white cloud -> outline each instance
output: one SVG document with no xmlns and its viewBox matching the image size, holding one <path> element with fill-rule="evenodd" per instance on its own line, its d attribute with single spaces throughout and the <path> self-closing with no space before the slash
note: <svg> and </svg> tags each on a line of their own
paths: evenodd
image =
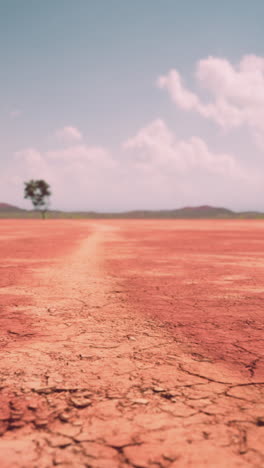
<svg viewBox="0 0 264 468">
<path fill-rule="evenodd" d="M 63 142 L 67 143 L 71 142 L 80 141 L 82 140 L 82 135 L 80 131 L 75 127 L 71 126 L 66 126 L 56 131 L 56 137 Z"/>
<path fill-rule="evenodd" d="M 81 162 L 79 161 L 85 162 L 90 164 L 94 164 L 98 166 L 109 167 L 114 165 L 114 161 L 111 156 L 109 152 L 105 148 L 98 146 L 91 146 L 83 144 L 81 145 L 72 145 L 68 147 L 52 150 L 50 150 L 45 153 L 45 157 L 49 160 L 55 160 L 60 161 L 66 163 Z"/>
<path fill-rule="evenodd" d="M 212 97 L 208 102 L 204 102 L 199 96 L 186 88 L 178 71 L 173 69 L 165 75 L 158 78 L 157 83 L 158 87 L 167 90 L 171 98 L 178 107 L 187 111 L 194 111 L 206 118 L 214 121 L 221 126 L 227 128 L 246 126 L 251 130 L 253 136 L 264 131 L 264 58 L 253 55 L 245 55 L 237 65 L 234 65 L 227 60 L 222 58 L 212 57 L 198 61 L 196 68 L 195 76 L 199 85 L 203 87 Z"/>
<path fill-rule="evenodd" d="M 146 168 L 148 166 L 156 166 L 158 170 L 168 172 L 187 173 L 191 170 L 201 170 L 210 173 L 221 174 L 229 177 L 240 178 L 245 175 L 233 156 L 229 154 L 211 152 L 208 148 L 206 144 L 201 138 L 192 136 L 187 140 L 180 140 L 172 133 L 161 119 L 157 119 L 139 131 L 136 136 L 124 142 L 123 147 L 128 150 L 132 150 L 134 159 L 138 165 Z"/>
<path fill-rule="evenodd" d="M 53 208 L 65 208 L 65 202 L 68 209 L 92 209 L 94 201 L 100 200 L 100 193 L 106 191 L 113 192 L 114 175 L 116 164 L 111 154 L 106 148 L 85 144 L 77 145 L 63 146 L 59 148 L 44 151 L 31 147 L 25 148 L 15 153 L 13 157 L 10 161 L 9 167 L 1 177 L 2 188 L 6 186 L 5 193 L 12 193 L 11 201 L 17 203 L 14 198 L 22 199 L 24 182 L 32 178 L 43 178 L 51 185 L 52 193 L 51 201 Z M 23 206 L 30 207 L 30 203 L 28 200 Z M 21 201 L 17 204 L 21 205 Z"/>
<path fill-rule="evenodd" d="M 14 157 L 14 161 L 16 165 L 17 172 L 20 176 L 25 174 L 26 178 L 50 178 L 52 174 L 45 159 L 41 153 L 41 152 L 34 148 L 26 148 L 22 150 L 15 153 Z"/>
<path fill-rule="evenodd" d="M 198 109 L 201 105 L 198 97 L 193 93 L 186 88 L 183 83 L 180 74 L 175 70 L 171 70 L 168 75 L 159 77 L 157 81 L 158 86 L 163 89 L 167 89 L 173 101 L 179 105 L 179 107 L 185 110 Z"/>
<path fill-rule="evenodd" d="M 170 130 L 162 119 L 157 119 L 140 129 L 137 134 L 123 143 L 123 148 L 127 156 L 126 161 L 127 171 L 134 178 L 134 207 L 139 199 L 139 206 L 143 206 L 142 200 L 147 200 L 147 207 L 158 208 L 173 208 L 186 205 L 210 204 L 217 206 L 224 206 L 236 209 L 242 209 L 249 206 L 260 207 L 259 195 L 263 184 L 260 172 L 245 166 L 232 153 L 212 151 L 202 138 L 194 136 L 184 139 L 180 139 Z"/>
</svg>

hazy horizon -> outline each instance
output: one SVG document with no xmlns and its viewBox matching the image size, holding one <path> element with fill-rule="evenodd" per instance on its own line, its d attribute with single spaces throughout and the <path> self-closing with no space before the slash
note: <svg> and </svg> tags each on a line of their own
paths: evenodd
<svg viewBox="0 0 264 468">
<path fill-rule="evenodd" d="M 154 209 L 143 208 L 145 207 L 138 208 L 136 207 L 129 210 L 114 210 L 112 211 L 108 210 L 104 210 L 80 209 L 71 210 L 63 209 L 59 207 L 51 207 L 46 211 L 55 211 L 68 213 L 74 212 L 78 213 L 79 212 L 89 213 L 90 212 L 106 214 L 120 214 L 128 212 L 162 212 L 189 209 L 194 210 L 210 208 L 217 209 L 222 209 L 232 211 L 235 213 L 252 212 L 257 212 L 262 213 L 261 210 L 248 210 L 244 209 L 240 210 L 233 210 L 227 206 L 216 206 L 205 204 L 206 205 L 178 206 L 169 209 L 165 207 L 157 209 L 153 208 Z M 0 209 L 2 205 L 6 205 L 14 208 L 23 209 L 30 211 L 40 211 L 37 209 L 32 206 L 23 207 L 22 205 L 14 205 L 10 203 L 6 202 L 0 201 Z"/>
<path fill-rule="evenodd" d="M 51 209 L 110 212 L 169 209 L 205 205 L 223 207 L 236 211 L 264 211 L 263 187 L 264 183 L 264 33 L 263 29 L 264 3 L 258 0 L 251 4 L 245 0 L 214 2 L 207 0 L 203 2 L 168 0 L 136 1 L 112 0 L 95 2 L 87 0 L 60 0 L 43 2 L 11 0 L 0 2 L 1 109 L 0 114 L 0 201 L 31 210 L 30 201 L 23 200 L 23 183 L 32 178 L 43 178 L 52 186 Z"/>
</svg>

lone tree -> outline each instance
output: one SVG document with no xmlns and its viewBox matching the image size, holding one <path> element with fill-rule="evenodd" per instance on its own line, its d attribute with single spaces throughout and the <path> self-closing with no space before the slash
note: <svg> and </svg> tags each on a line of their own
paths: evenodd
<svg viewBox="0 0 264 468">
<path fill-rule="evenodd" d="M 45 219 L 49 204 L 49 198 L 51 194 L 50 187 L 48 183 L 43 180 L 30 180 L 29 182 L 25 182 L 24 193 L 24 198 L 30 198 L 33 205 L 35 209 L 40 211 L 43 219 Z"/>
</svg>

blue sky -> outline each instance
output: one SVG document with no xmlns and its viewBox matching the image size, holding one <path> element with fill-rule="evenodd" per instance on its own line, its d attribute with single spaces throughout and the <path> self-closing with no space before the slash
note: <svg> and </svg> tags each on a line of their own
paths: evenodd
<svg viewBox="0 0 264 468">
<path fill-rule="evenodd" d="M 262 77 L 264 87 L 264 34 L 263 29 L 264 1 L 231 0 L 227 1 L 127 0 L 44 0 L 0 0 L 0 75 L 1 79 L 0 138 L 0 200 L 24 206 L 30 206 L 23 199 L 23 181 L 31 177 L 46 178 L 53 190 L 52 204 L 54 208 L 75 209 L 120 210 L 138 208 L 171 208 L 184 205 L 211 204 L 223 205 L 236 209 L 264 209 L 264 200 L 262 194 L 264 168 L 263 155 L 264 143 Z"/>
</svg>

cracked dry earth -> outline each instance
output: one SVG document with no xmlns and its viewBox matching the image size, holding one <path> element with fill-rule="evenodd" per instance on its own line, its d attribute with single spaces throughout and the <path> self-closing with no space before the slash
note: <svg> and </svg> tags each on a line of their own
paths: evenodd
<svg viewBox="0 0 264 468">
<path fill-rule="evenodd" d="M 2 220 L 0 226 L 0 350 L 0 468 L 89 467 L 93 468 L 264 467 L 264 417 L 263 398 L 264 375 L 263 358 L 264 250 L 264 223 L 259 221 L 43 221 Z"/>
</svg>

